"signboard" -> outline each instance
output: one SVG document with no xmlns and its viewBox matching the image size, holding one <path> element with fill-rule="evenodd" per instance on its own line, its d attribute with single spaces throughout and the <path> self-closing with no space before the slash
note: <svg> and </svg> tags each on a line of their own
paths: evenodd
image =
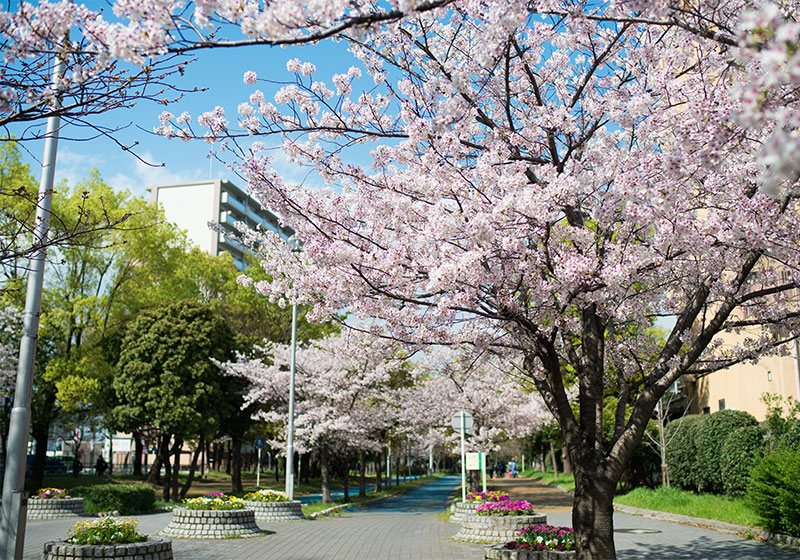
<svg viewBox="0 0 800 560">
<path fill-rule="evenodd" d="M 459 411 L 454 414 L 451 421 L 451 425 L 455 431 L 461 433 L 462 431 L 467 432 L 471 431 L 473 424 L 473 419 L 472 415 L 468 412 L 464 411 Z M 462 419 L 463 421 L 463 428 L 462 425 Z"/>
<path fill-rule="evenodd" d="M 261 449 L 265 447 L 266 445 L 266 440 L 262 438 L 258 438 L 254 440 L 254 445 L 257 449 Z"/>
<path fill-rule="evenodd" d="M 474 452 L 466 453 L 466 466 L 467 470 L 481 470 L 482 466 L 483 453 Z"/>
</svg>

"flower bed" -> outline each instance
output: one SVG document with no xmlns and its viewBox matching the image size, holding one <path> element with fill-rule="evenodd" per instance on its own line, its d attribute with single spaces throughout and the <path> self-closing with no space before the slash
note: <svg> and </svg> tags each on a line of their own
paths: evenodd
<svg viewBox="0 0 800 560">
<path fill-rule="evenodd" d="M 84 502 L 83 498 L 74 498 L 68 495 L 65 489 L 49 488 L 41 488 L 36 495 L 28 500 L 27 519 L 55 519 L 84 516 L 86 515 L 84 509 Z"/>
<path fill-rule="evenodd" d="M 520 530 L 529 526 L 546 523 L 546 515 L 540 514 L 535 514 L 533 505 L 526 501 L 503 501 L 478 504 L 475 515 L 465 515 L 461 521 L 462 529 L 453 538 L 461 541 L 491 543 L 506 542 L 515 539 Z"/>
<path fill-rule="evenodd" d="M 450 518 L 450 522 L 460 523 L 463 519 L 465 515 L 474 515 L 478 506 L 483 503 L 491 502 L 508 501 L 510 496 L 507 493 L 499 491 L 491 491 L 489 492 L 473 492 L 466 495 L 464 502 L 456 502 L 453 513 Z"/>
<path fill-rule="evenodd" d="M 482 516 L 508 516 L 531 515 L 535 514 L 533 504 L 527 501 L 509 501 L 490 502 L 479 504 L 476 508 L 476 514 Z"/>
<path fill-rule="evenodd" d="M 558 527 L 547 525 L 531 525 L 520 530 L 515 540 L 504 544 L 486 547 L 484 560 L 552 560 L 556 559 L 571 560 L 577 556 L 574 550 L 574 532 L 572 528 L 566 527 Z"/>
<path fill-rule="evenodd" d="M 290 500 L 286 494 L 266 489 L 247 494 L 243 497 L 243 501 L 246 508 L 253 510 L 257 521 L 278 522 L 300 520 L 306 519 L 302 512 L 300 501 Z"/>
<path fill-rule="evenodd" d="M 245 507 L 242 500 L 233 496 L 228 496 L 222 493 L 214 492 L 206 493 L 199 497 L 183 500 L 183 508 L 191 510 L 239 510 Z"/>
<path fill-rule="evenodd" d="M 109 517 L 94 521 L 86 521 L 77 523 L 67 531 L 69 537 L 66 541 L 53 541 L 45 543 L 43 560 L 71 560 L 75 558 L 118 558 L 126 560 L 169 560 L 173 558 L 171 542 L 169 539 L 149 538 L 136 530 L 137 521 L 130 519 L 117 519 Z"/>
</svg>

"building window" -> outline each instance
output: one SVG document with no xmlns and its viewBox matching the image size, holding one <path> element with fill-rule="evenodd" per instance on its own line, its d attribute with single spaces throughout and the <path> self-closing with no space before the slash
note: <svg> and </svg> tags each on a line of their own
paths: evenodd
<svg viewBox="0 0 800 560">
<path fill-rule="evenodd" d="M 726 406 L 726 404 L 725 399 L 719 399 L 718 403 L 719 407 L 719 410 L 725 410 Z"/>
<path fill-rule="evenodd" d="M 767 377 L 769 382 L 772 382 L 772 375 L 771 371 L 768 371 L 767 373 Z"/>
<path fill-rule="evenodd" d="M 703 414 L 710 414 L 710 407 L 704 407 L 703 410 Z"/>
</svg>

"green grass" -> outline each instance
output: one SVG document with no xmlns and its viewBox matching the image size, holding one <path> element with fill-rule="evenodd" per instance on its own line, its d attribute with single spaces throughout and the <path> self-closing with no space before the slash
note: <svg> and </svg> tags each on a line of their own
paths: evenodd
<svg viewBox="0 0 800 560">
<path fill-rule="evenodd" d="M 571 491 L 575 490 L 574 476 L 570 474 L 565 475 L 560 473 L 558 477 L 555 477 L 553 471 L 537 471 L 531 468 L 520 473 L 520 476 L 526 478 L 534 478 L 549 483 L 566 488 Z"/>
<path fill-rule="evenodd" d="M 743 498 L 733 498 L 709 494 L 696 494 L 692 492 L 673 488 L 669 489 L 660 487 L 654 490 L 647 488 L 638 488 L 624 495 L 617 496 L 614 502 L 634 507 L 709 519 L 740 525 L 759 527 L 758 517 L 746 504 Z"/>
</svg>

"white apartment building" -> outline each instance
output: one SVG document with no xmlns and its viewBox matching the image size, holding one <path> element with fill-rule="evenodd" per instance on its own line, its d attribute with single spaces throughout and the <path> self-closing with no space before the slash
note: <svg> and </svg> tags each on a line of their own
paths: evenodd
<svg viewBox="0 0 800 560">
<path fill-rule="evenodd" d="M 162 185 L 147 187 L 153 203 L 159 203 L 164 209 L 166 218 L 188 232 L 188 237 L 203 250 L 215 256 L 223 252 L 231 253 L 239 269 L 244 270 L 246 263 L 242 246 L 209 227 L 209 222 L 219 223 L 223 229 L 234 231 L 235 222 L 243 222 L 251 228 L 261 227 L 278 233 L 287 240 L 294 232 L 289 228 L 281 228 L 278 216 L 268 210 L 264 209 L 242 189 L 228 181 L 219 179 Z"/>
</svg>

